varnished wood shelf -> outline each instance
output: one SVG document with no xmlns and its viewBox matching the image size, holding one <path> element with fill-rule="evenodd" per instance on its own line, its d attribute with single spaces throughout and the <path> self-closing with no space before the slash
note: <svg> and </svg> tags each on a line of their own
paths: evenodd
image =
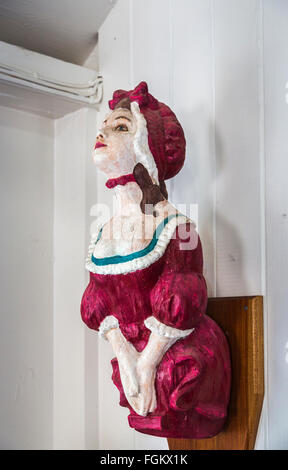
<svg viewBox="0 0 288 470">
<path fill-rule="evenodd" d="M 213 438 L 205 439 L 168 439 L 169 450 L 250 450 L 254 448 L 264 395 L 264 362 L 263 339 L 263 296 L 250 296 L 248 297 L 237 297 L 211 298 L 208 302 L 207 314 L 213 318 L 226 334 L 230 346 L 232 373 L 232 382 L 230 402 L 227 421 L 224 430 Z"/>
</svg>

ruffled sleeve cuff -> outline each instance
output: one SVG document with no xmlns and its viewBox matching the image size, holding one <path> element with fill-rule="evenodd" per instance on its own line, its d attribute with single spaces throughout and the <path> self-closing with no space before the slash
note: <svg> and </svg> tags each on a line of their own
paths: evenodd
<svg viewBox="0 0 288 470">
<path fill-rule="evenodd" d="M 144 322 L 145 326 L 152 332 L 160 336 L 164 336 L 164 337 L 177 339 L 186 337 L 194 331 L 194 328 L 191 329 L 181 330 L 168 326 L 162 323 L 153 316 L 151 316 L 144 320 Z"/>
<path fill-rule="evenodd" d="M 112 329 L 118 328 L 119 327 L 119 323 L 116 317 L 112 316 L 114 315 L 108 315 L 110 316 L 105 317 L 103 321 L 101 323 L 99 327 L 99 335 L 106 340 L 107 340 L 106 335 L 106 333 Z"/>
</svg>

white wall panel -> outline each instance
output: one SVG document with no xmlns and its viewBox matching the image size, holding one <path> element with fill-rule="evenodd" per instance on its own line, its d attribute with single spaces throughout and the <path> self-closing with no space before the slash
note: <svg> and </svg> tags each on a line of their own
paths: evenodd
<svg viewBox="0 0 288 470">
<path fill-rule="evenodd" d="M 287 158 L 288 152 L 287 128 L 288 122 L 288 102 L 284 99 L 288 89 L 284 89 L 288 79 L 288 3 L 284 0 L 263 0 L 264 53 L 264 81 L 265 103 L 265 144 L 266 166 L 266 197 L 267 205 L 266 209 L 267 229 L 267 277 L 268 351 L 268 449 L 288 449 L 288 410 L 287 406 L 288 388 L 288 365 L 287 361 L 288 339 L 287 292 L 288 266 L 288 198 L 287 184 L 288 162 Z"/>
<path fill-rule="evenodd" d="M 216 230 L 216 296 L 235 296 L 265 294 L 265 240 L 263 211 L 265 198 L 262 176 L 263 157 L 263 132 L 262 59 L 262 19 L 261 2 L 257 0 L 234 1 L 216 0 L 214 5 L 215 91 L 215 143 L 216 165 L 216 206 L 215 210 Z M 265 447 L 266 402 L 264 402 L 261 422 L 259 427 L 256 448 Z M 266 311 L 264 311 L 264 326 L 266 335 Z"/>
<path fill-rule="evenodd" d="M 217 278 L 217 296 L 253 295 L 261 293 L 261 255 L 260 188 L 259 121 L 260 117 L 259 98 L 259 4 L 258 0 L 218 0 L 214 2 L 215 20 L 215 121 L 217 172 L 216 232 L 217 248 L 216 252 L 217 260 L 216 274 Z"/>
<path fill-rule="evenodd" d="M 208 287 L 209 295 L 215 295 L 214 236 L 214 197 L 215 187 L 214 120 L 214 85 L 213 30 L 212 5 L 210 0 L 201 1 L 195 0 L 174 0 L 172 3 L 171 20 L 173 51 L 173 67 L 171 71 L 173 87 L 173 100 L 172 107 L 184 129 L 187 144 L 185 165 L 179 174 L 173 179 L 171 200 L 180 210 L 193 218 L 194 205 L 198 206 L 198 229 L 202 243 L 204 258 L 204 272 Z"/>
<path fill-rule="evenodd" d="M 98 414 L 99 410 L 99 396 L 98 392 L 99 388 L 98 365 L 98 345 L 97 336 L 93 330 L 85 327 L 85 445 L 86 449 L 97 449 L 99 438 Z M 92 159 L 92 150 L 95 144 L 95 137 L 97 125 L 97 110 L 88 109 L 85 122 L 86 132 L 85 140 L 86 140 L 85 149 L 80 156 L 85 160 L 85 207 L 86 211 L 85 216 L 85 257 L 87 252 L 87 248 L 90 242 L 90 231 L 91 217 L 90 212 L 92 207 L 97 199 L 97 175 L 96 168 Z M 89 280 L 89 273 L 85 269 L 85 288 L 88 284 Z M 84 267 L 85 262 L 83 262 L 83 271 Z"/>
<path fill-rule="evenodd" d="M 1 280 L 0 285 L 1 307 L 0 347 L 0 445 L 1 449 L 51 449 L 53 437 L 52 403 L 53 381 L 53 190 L 53 152 L 54 132 L 52 120 L 0 106 L 0 133 L 1 149 L 0 172 L 1 179 L 0 190 L 1 212 Z"/>
<path fill-rule="evenodd" d="M 171 63 L 173 59 L 172 54 L 170 38 L 170 0 L 147 0 L 144 2 L 140 0 L 134 0 L 130 2 L 131 6 L 131 75 L 132 87 L 136 86 L 139 82 L 144 81 L 148 82 L 149 91 L 161 101 L 168 104 L 171 98 L 170 93 L 170 77 Z"/>
<path fill-rule="evenodd" d="M 84 325 L 81 320 L 80 311 L 80 303 L 85 285 L 85 277 L 84 262 L 86 255 L 85 232 L 85 157 L 87 150 L 86 132 L 87 124 L 87 110 L 83 109 L 59 119 L 55 123 L 54 182 L 54 328 L 54 392 L 53 400 L 54 449 L 85 449 L 85 360 Z"/>
<path fill-rule="evenodd" d="M 171 71 L 173 66 L 173 47 L 171 30 L 172 22 L 171 16 L 173 0 L 147 0 L 144 2 L 140 0 L 130 0 L 130 34 L 131 54 L 130 58 L 131 78 L 131 87 L 133 88 L 142 81 L 147 81 L 149 92 L 160 101 L 168 104 L 172 104 L 173 96 L 173 88 Z M 172 191 L 171 180 L 166 182 L 168 193 Z"/>
</svg>

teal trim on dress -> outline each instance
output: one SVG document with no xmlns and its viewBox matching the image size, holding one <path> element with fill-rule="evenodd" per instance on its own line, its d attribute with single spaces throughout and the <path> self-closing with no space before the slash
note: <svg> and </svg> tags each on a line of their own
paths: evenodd
<svg viewBox="0 0 288 470">
<path fill-rule="evenodd" d="M 178 214 L 172 214 L 166 218 L 158 225 L 148 246 L 141 250 L 127 255 L 117 255 L 108 257 L 100 258 L 95 258 L 92 253 L 91 260 L 94 264 L 104 266 L 102 265 L 117 264 L 122 263 L 136 259 L 145 256 L 153 250 L 157 243 L 159 236 L 164 228 L 170 220 L 174 217 L 178 217 Z M 103 227 L 102 227 L 98 235 L 95 245 L 100 239 Z"/>
</svg>

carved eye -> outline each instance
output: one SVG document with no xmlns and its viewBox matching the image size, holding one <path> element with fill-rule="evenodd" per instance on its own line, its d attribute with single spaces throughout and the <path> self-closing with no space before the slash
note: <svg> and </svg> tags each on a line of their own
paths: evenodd
<svg viewBox="0 0 288 470">
<path fill-rule="evenodd" d="M 128 131 L 128 127 L 126 125 L 122 124 L 121 124 L 116 127 L 115 128 L 116 131 L 122 132 L 126 132 Z"/>
</svg>

